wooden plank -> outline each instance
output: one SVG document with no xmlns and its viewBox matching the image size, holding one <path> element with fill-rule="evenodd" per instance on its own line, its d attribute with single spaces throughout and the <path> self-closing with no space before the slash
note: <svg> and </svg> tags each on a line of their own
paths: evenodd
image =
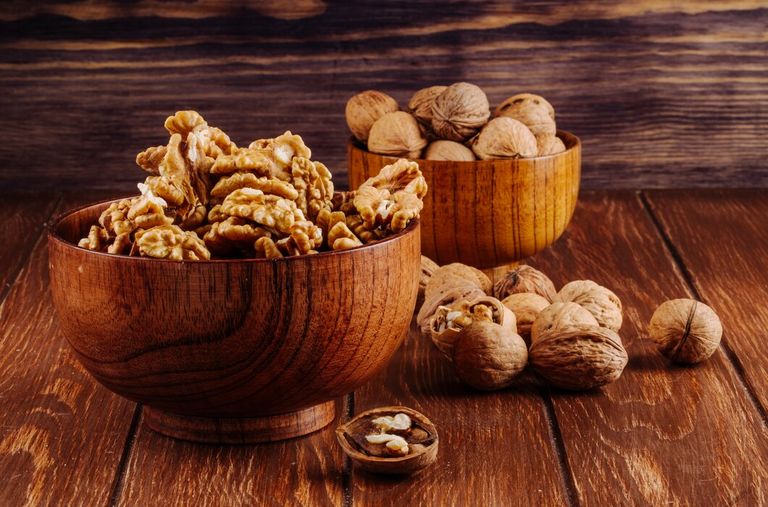
<svg viewBox="0 0 768 507">
<path fill-rule="evenodd" d="M 119 505 L 155 505 L 161 497 L 163 505 L 275 505 L 341 505 L 343 500 L 344 465 L 334 441 L 335 422 L 324 429 L 304 438 L 251 446 L 220 446 L 204 445 L 177 440 L 155 433 L 143 424 L 139 427 L 117 501 Z M 337 413 L 342 405 L 338 402 Z"/>
<path fill-rule="evenodd" d="M 43 231 L 45 221 L 51 214 L 59 198 L 55 193 L 48 193 L 43 195 L 19 194 L 5 195 L 0 203 L 0 243 L 3 247 L 0 251 L 0 303 L 4 299 L 14 282 L 19 272 L 28 259 L 29 253 Z"/>
<path fill-rule="evenodd" d="M 106 504 L 109 498 L 133 415 L 134 404 L 121 399 L 96 384 L 76 361 L 58 330 L 48 288 L 47 243 L 38 229 L 32 253 L 0 309 L 0 396 L 3 408 L 3 423 L 0 427 L 0 473 L 5 479 L 0 495 L 1 505 Z M 49 204 L 42 200 L 26 201 L 28 207 L 45 207 Z M 66 200 L 64 207 L 75 204 L 70 200 Z"/>
<path fill-rule="evenodd" d="M 551 275 L 557 287 L 572 279 L 592 279 L 614 290 L 625 306 L 625 322 L 620 332 L 631 359 L 620 380 L 593 394 L 572 394 L 553 390 L 551 396 L 580 505 L 664 504 L 683 505 L 764 505 L 768 500 L 768 431 L 761 415 L 747 395 L 737 369 L 720 350 L 706 363 L 693 368 L 671 367 L 646 336 L 646 326 L 655 307 L 666 299 L 691 295 L 651 220 L 635 193 L 595 193 L 582 196 L 573 224 L 555 246 L 539 255 L 533 264 Z M 720 307 L 727 327 L 735 316 L 728 315 L 729 306 Z M 747 292 L 729 295 L 748 304 Z M 681 217 L 693 210 L 681 203 Z M 748 288 L 757 281 L 743 280 Z M 722 300 L 712 302 L 718 308 Z"/>
<path fill-rule="evenodd" d="M 687 274 L 702 300 L 714 308 L 721 318 L 725 331 L 723 342 L 733 355 L 764 415 L 768 406 L 768 357 L 765 353 L 765 339 L 768 326 L 768 310 L 764 304 L 768 299 L 768 274 L 765 263 L 768 258 L 768 236 L 765 229 L 765 223 L 768 216 L 768 189 L 749 191 L 718 190 L 706 191 L 653 191 L 646 194 L 650 209 L 674 247 L 675 253 L 687 268 Z"/>
<path fill-rule="evenodd" d="M 439 447 L 438 462 L 417 475 L 392 482 L 392 478 L 377 476 L 353 470 L 353 505 L 386 505 L 396 502 L 405 505 L 568 505 L 568 492 L 558 459 L 555 433 L 546 402 L 541 396 L 539 386 L 527 375 L 515 387 L 500 392 L 482 393 L 464 386 L 456 379 L 448 362 L 428 339 L 422 339 L 414 326 L 404 345 L 383 373 L 355 393 L 354 413 L 380 406 L 405 405 L 423 413 L 438 427 Z M 333 453 L 341 452 L 337 446 Z"/>
<path fill-rule="evenodd" d="M 467 79 L 483 86 L 494 104 L 521 90 L 545 95 L 557 108 L 559 126 L 580 136 L 585 144 L 584 186 L 625 187 L 766 185 L 764 127 L 768 122 L 768 81 L 765 1 L 749 0 L 716 3 L 703 1 L 539 2 L 520 3 L 473 1 L 445 5 L 438 1 L 383 2 L 367 1 L 349 3 L 285 2 L 234 8 L 226 2 L 185 3 L 141 1 L 123 5 L 82 2 L 10 2 L 0 7 L 0 108 L 4 113 L 0 158 L 13 161 L 0 175 L 1 184 L 35 188 L 65 184 L 131 189 L 142 175 L 132 164 L 137 151 L 164 141 L 163 119 L 178 108 L 194 108 L 240 143 L 292 129 L 303 135 L 317 158 L 332 167 L 339 187 L 344 186 L 346 129 L 343 112 L 345 100 L 360 90 L 377 87 L 395 96 L 403 107 L 416 88 Z M 17 157 L 17 146 L 26 146 L 24 157 Z M 48 119 L 56 111 L 55 129 Z M 56 153 L 56 164 L 50 164 L 50 153 Z"/>
</svg>

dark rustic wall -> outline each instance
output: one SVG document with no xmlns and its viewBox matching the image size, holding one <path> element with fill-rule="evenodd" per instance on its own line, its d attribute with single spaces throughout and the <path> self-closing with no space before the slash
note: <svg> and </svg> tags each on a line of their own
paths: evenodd
<svg viewBox="0 0 768 507">
<path fill-rule="evenodd" d="M 129 189 L 141 176 L 132 161 L 138 149 L 164 141 L 163 118 L 178 109 L 193 108 L 241 142 L 291 129 L 304 135 L 318 159 L 326 161 L 345 182 L 345 143 L 344 102 L 354 92 L 373 87 L 389 92 L 404 103 L 411 92 L 424 85 L 466 80 L 483 86 L 494 103 L 519 90 L 545 94 L 558 109 L 559 126 L 577 133 L 584 140 L 584 184 L 591 187 L 768 186 L 768 3 L 752 1 L 500 2 L 326 2 L 314 0 L 231 5 L 236 2 L 143 1 L 129 2 L 5 2 L 0 5 L 0 155 L 2 188 L 76 185 Z"/>
</svg>

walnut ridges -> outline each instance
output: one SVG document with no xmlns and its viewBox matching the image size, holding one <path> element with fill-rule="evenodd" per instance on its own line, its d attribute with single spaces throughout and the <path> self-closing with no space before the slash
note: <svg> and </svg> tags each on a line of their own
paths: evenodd
<svg viewBox="0 0 768 507">
<path fill-rule="evenodd" d="M 674 299 L 661 304 L 654 312 L 649 327 L 649 334 L 651 338 L 657 345 L 662 354 L 678 364 L 695 364 L 703 361 L 710 357 L 719 346 L 723 330 L 719 317 L 711 308 L 703 303 L 690 299 Z"/>
<path fill-rule="evenodd" d="M 521 373 L 527 364 L 528 353 L 524 340 L 517 334 L 510 331 L 495 323 L 484 321 L 475 321 L 460 331 L 455 341 L 452 352 L 452 356 L 456 375 L 463 382 L 477 389 L 484 390 L 494 390 L 506 387 Z"/>
<path fill-rule="evenodd" d="M 405 111 L 400 111 L 396 101 L 383 92 L 368 90 L 352 97 L 347 103 L 346 116 L 350 130 L 357 141 L 366 145 L 368 150 L 377 154 L 442 161 L 473 161 L 478 160 L 528 158 L 555 154 L 566 150 L 564 143 L 557 135 L 554 110 L 550 103 L 538 95 L 523 93 L 510 97 L 497 107 L 492 119 L 487 95 L 480 87 L 465 81 L 445 86 L 439 85 L 422 88 L 412 95 Z M 148 152 L 142 157 L 141 164 L 151 171 L 157 153 Z"/>
<path fill-rule="evenodd" d="M 575 303 L 569 302 L 565 303 L 554 303 L 545 308 L 538 314 L 531 327 L 531 344 L 546 332 L 552 329 L 564 330 L 574 326 L 592 326 L 599 327 L 599 324 L 593 315 L 583 307 Z"/>
<path fill-rule="evenodd" d="M 547 301 L 552 302 L 557 295 L 557 291 L 553 283 L 548 276 L 532 267 L 527 265 L 522 265 L 509 271 L 493 285 L 493 293 L 496 298 L 503 300 L 512 294 L 521 293 L 534 293 L 544 297 Z"/>
<path fill-rule="evenodd" d="M 273 258 L 317 253 L 322 250 L 338 250 L 358 247 L 404 230 L 420 214 L 427 189 L 426 182 L 416 162 L 401 159 L 384 167 L 355 190 L 336 194 L 330 170 L 320 162 L 311 160 L 311 151 L 299 136 L 288 131 L 275 138 L 254 140 L 246 148 L 238 147 L 222 130 L 211 126 L 196 111 L 180 111 L 166 119 L 165 126 L 170 136 L 167 146 L 152 146 L 138 155 L 135 162 L 150 175 L 138 186 L 142 195 L 113 203 L 100 215 L 99 221 L 79 243 L 80 247 L 109 253 L 181 260 L 206 260 L 212 257 L 242 257 Z M 416 135 L 421 135 L 413 120 Z"/>
<path fill-rule="evenodd" d="M 555 299 L 558 302 L 574 302 L 591 312 L 600 325 L 616 331 L 621 328 L 622 320 L 622 305 L 620 299 L 610 290 L 590 280 L 579 280 L 570 282 L 562 287 Z"/>
</svg>

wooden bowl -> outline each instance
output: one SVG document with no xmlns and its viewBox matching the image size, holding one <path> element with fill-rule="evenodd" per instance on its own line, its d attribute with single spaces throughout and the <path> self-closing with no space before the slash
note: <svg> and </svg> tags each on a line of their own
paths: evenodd
<svg viewBox="0 0 768 507">
<path fill-rule="evenodd" d="M 416 301 L 420 270 L 420 224 L 411 224 L 405 231 L 376 243 L 351 250 L 271 260 L 247 259 L 182 262 L 104 254 L 75 246 L 109 202 L 82 207 L 59 217 L 49 231 L 50 278 L 54 303 L 62 331 L 85 368 L 105 387 L 128 399 L 145 404 L 144 419 L 152 429 L 174 437 L 207 442 L 238 443 L 278 440 L 310 433 L 330 423 L 335 415 L 334 399 L 359 387 L 385 366 L 407 334 Z"/>
<path fill-rule="evenodd" d="M 574 134 L 558 130 L 558 134 L 567 150 L 558 154 L 530 159 L 494 160 L 466 162 L 417 160 L 429 186 L 420 220 L 422 229 L 422 253 L 440 264 L 460 262 L 484 269 L 512 263 L 537 253 L 554 242 L 565 230 L 572 217 L 578 196 L 581 168 L 581 142 Z M 348 148 L 349 186 L 355 188 L 397 158 L 370 153 L 354 141 L 349 141 Z"/>
</svg>

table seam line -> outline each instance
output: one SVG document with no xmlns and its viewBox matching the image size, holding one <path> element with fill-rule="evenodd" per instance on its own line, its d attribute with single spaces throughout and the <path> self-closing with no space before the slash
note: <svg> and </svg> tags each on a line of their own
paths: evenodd
<svg viewBox="0 0 768 507">
<path fill-rule="evenodd" d="M 142 404 L 137 403 L 130 424 L 123 447 L 123 450 L 116 470 L 107 505 L 113 507 L 117 505 L 124 491 L 125 481 L 127 474 L 127 466 L 133 451 L 137 436 L 143 409 Z"/>
</svg>

